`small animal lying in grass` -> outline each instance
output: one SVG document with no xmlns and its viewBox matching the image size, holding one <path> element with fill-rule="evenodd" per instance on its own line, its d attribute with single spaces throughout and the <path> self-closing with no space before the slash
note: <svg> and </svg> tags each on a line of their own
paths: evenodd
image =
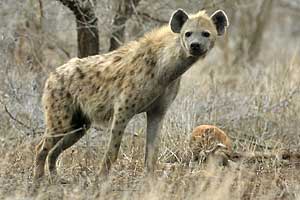
<svg viewBox="0 0 300 200">
<path fill-rule="evenodd" d="M 196 161 L 202 161 L 206 160 L 210 158 L 214 159 L 218 164 L 223 165 L 228 165 L 228 161 L 230 156 L 232 152 L 232 146 L 230 138 L 228 137 L 226 133 L 217 127 L 212 125 L 200 125 L 193 130 L 190 141 L 190 147 L 192 151 L 193 155 L 193 160 Z"/>
<path fill-rule="evenodd" d="M 259 162 L 266 160 L 271 160 L 279 162 L 281 164 L 285 164 L 298 162 L 300 158 L 300 154 L 296 152 L 292 152 L 288 150 L 282 149 L 274 149 L 270 152 L 262 152 L 258 151 L 250 152 L 237 152 L 232 150 L 232 144 L 231 140 L 226 133 L 217 127 L 212 125 L 200 125 L 193 130 L 190 141 L 190 147 L 193 154 L 189 160 L 195 161 L 202 162 L 209 160 L 213 161 L 217 164 L 223 166 L 233 165 L 238 162 L 241 161 L 248 163 Z"/>
</svg>

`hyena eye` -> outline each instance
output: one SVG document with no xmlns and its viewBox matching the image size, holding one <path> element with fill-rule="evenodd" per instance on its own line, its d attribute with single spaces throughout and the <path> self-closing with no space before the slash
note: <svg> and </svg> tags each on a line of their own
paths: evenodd
<svg viewBox="0 0 300 200">
<path fill-rule="evenodd" d="M 203 31 L 202 34 L 202 36 L 207 38 L 210 37 L 210 33 L 207 31 Z"/>
<path fill-rule="evenodd" d="M 190 37 L 192 34 L 192 32 L 186 32 L 185 35 L 185 37 Z"/>
</svg>

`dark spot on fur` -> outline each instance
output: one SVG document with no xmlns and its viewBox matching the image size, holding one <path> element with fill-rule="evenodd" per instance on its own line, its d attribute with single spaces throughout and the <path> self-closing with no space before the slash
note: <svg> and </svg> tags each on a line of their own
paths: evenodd
<svg viewBox="0 0 300 200">
<path fill-rule="evenodd" d="M 100 61 L 96 64 L 99 65 L 100 65 L 104 63 L 104 60 L 98 60 Z"/>
<path fill-rule="evenodd" d="M 57 132 L 58 130 L 58 128 L 54 128 L 53 131 L 53 132 Z"/>
<path fill-rule="evenodd" d="M 153 58 L 149 57 L 150 58 L 146 57 L 145 60 L 146 65 L 153 67 L 157 66 L 156 65 L 156 62 Z"/>
<path fill-rule="evenodd" d="M 137 104 L 132 104 L 132 108 L 134 108 L 136 105 Z"/>
<path fill-rule="evenodd" d="M 118 111 L 122 111 L 123 110 L 121 106 L 118 110 Z"/>
<path fill-rule="evenodd" d="M 99 71 L 96 72 L 96 77 L 98 77 L 99 78 L 101 74 L 101 72 Z"/>
<path fill-rule="evenodd" d="M 118 133 L 120 137 L 122 135 L 122 131 L 120 131 Z"/>
<path fill-rule="evenodd" d="M 69 106 L 68 108 L 68 105 L 65 105 L 63 106 L 64 110 L 68 110 Z"/>
<path fill-rule="evenodd" d="M 105 78 L 105 82 L 110 82 L 114 79 L 110 76 L 109 76 Z"/>
<path fill-rule="evenodd" d="M 153 74 L 155 73 L 151 73 L 150 77 L 153 79 L 155 75 Z"/>
<path fill-rule="evenodd" d="M 137 87 L 135 83 L 131 82 L 130 84 L 130 88 L 132 92 L 135 88 L 140 88 L 141 84 L 140 83 Z M 147 82 L 146 80 L 145 82 Z"/>
<path fill-rule="evenodd" d="M 68 115 L 64 115 L 63 118 L 65 120 L 66 120 L 70 117 Z"/>
<path fill-rule="evenodd" d="M 46 111 L 48 108 L 48 106 L 45 106 Z"/>
<path fill-rule="evenodd" d="M 92 90 L 97 90 L 97 85 L 93 84 L 92 86 Z"/>
<path fill-rule="evenodd" d="M 144 60 L 145 60 L 145 64 L 151 67 L 155 67 L 157 60 L 153 55 L 155 55 L 155 52 L 152 50 L 154 49 L 148 48 L 145 53 Z"/>
<path fill-rule="evenodd" d="M 121 88 L 122 84 L 122 81 L 120 79 L 117 84 L 117 87 L 120 88 Z"/>
<path fill-rule="evenodd" d="M 104 99 L 107 99 L 108 98 L 108 94 L 109 94 L 108 90 L 107 90 L 104 95 Z"/>
<path fill-rule="evenodd" d="M 62 124 L 62 121 L 60 120 L 58 120 L 57 124 L 60 125 Z"/>
<path fill-rule="evenodd" d="M 122 89 L 124 89 L 124 90 L 128 88 L 130 83 L 126 81 L 122 83 Z"/>
<path fill-rule="evenodd" d="M 113 56 L 113 61 L 111 62 L 115 63 L 118 62 L 123 58 L 120 56 L 115 56 L 114 58 Z"/>
<path fill-rule="evenodd" d="M 117 148 L 119 147 L 119 144 L 115 144 L 114 147 Z"/>
<path fill-rule="evenodd" d="M 50 93 L 51 97 L 54 98 L 55 96 L 55 90 L 53 89 Z"/>
<path fill-rule="evenodd" d="M 67 98 L 71 98 L 71 94 L 68 92 L 67 91 L 66 96 Z"/>
<path fill-rule="evenodd" d="M 211 131 L 211 129 L 207 129 L 203 132 L 205 132 L 205 134 L 209 134 Z"/>
<path fill-rule="evenodd" d="M 151 68 L 147 70 L 145 74 L 146 76 L 150 76 L 151 72 L 152 74 L 152 69 Z"/>
<path fill-rule="evenodd" d="M 122 73 L 121 74 L 122 68 L 118 68 L 117 70 L 116 68 L 115 75 L 116 73 L 119 77 Z"/>
<path fill-rule="evenodd" d="M 139 75 L 142 71 L 143 69 L 144 68 L 140 67 L 137 72 Z"/>
<path fill-rule="evenodd" d="M 94 77 L 96 77 L 96 75 L 92 73 L 92 74 L 89 75 L 87 79 L 88 80 L 93 80 Z"/>
<path fill-rule="evenodd" d="M 113 76 L 112 79 L 114 81 L 115 81 L 119 78 L 117 76 Z"/>
<path fill-rule="evenodd" d="M 135 70 L 133 69 L 129 71 L 129 75 L 132 76 L 136 75 L 135 74 Z"/>
<path fill-rule="evenodd" d="M 106 121 L 110 120 L 111 116 L 113 112 L 113 110 L 111 109 L 105 114 L 106 115 L 102 118 Z"/>
<path fill-rule="evenodd" d="M 142 57 L 140 56 L 144 56 L 140 54 L 142 53 L 139 53 L 137 54 L 133 57 L 131 62 L 134 63 L 140 58 Z"/>
<path fill-rule="evenodd" d="M 129 101 L 129 99 L 126 99 L 125 101 L 126 105 Z"/>
<path fill-rule="evenodd" d="M 127 106 L 124 108 L 127 110 L 130 108 Z"/>
<path fill-rule="evenodd" d="M 78 73 L 78 78 L 80 79 L 82 79 L 86 76 L 85 75 L 79 67 L 77 67 L 75 68 L 77 73 Z"/>
</svg>

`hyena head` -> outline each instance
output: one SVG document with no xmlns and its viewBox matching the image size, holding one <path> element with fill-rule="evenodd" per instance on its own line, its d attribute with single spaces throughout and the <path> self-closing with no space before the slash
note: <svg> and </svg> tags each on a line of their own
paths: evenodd
<svg viewBox="0 0 300 200">
<path fill-rule="evenodd" d="M 184 10 L 178 9 L 173 13 L 169 23 L 172 31 L 175 33 L 180 34 L 180 38 L 182 47 L 188 56 L 201 57 L 205 57 L 206 55 L 213 47 L 217 36 L 220 36 L 224 34 L 229 24 L 228 19 L 224 11 L 219 10 L 214 13 L 209 17 L 204 11 L 200 11 L 196 14 L 192 15 L 188 15 Z"/>
</svg>

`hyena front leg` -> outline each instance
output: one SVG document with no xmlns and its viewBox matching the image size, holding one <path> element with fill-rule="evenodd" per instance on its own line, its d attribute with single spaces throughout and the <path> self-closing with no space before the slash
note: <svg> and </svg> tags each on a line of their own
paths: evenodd
<svg viewBox="0 0 300 200">
<path fill-rule="evenodd" d="M 147 132 L 146 141 L 145 160 L 146 170 L 151 173 L 154 171 L 158 157 L 158 153 L 160 144 L 160 134 L 163 122 L 164 114 L 164 112 L 158 112 L 154 109 L 155 110 L 148 111 L 147 114 Z"/>
<path fill-rule="evenodd" d="M 147 111 L 147 132 L 146 143 L 145 160 L 146 170 L 151 173 L 154 172 L 157 160 L 158 160 L 158 154 L 160 143 L 160 134 L 162 127 L 164 117 L 166 112 L 168 108 L 175 98 L 178 92 L 180 84 L 180 79 L 177 79 L 179 80 L 175 80 L 172 84 L 170 84 L 162 96 L 161 96 L 151 105 Z"/>
<path fill-rule="evenodd" d="M 116 161 L 120 147 L 125 128 L 127 124 L 130 119 L 127 115 L 121 113 L 118 113 L 114 114 L 111 126 L 110 133 L 111 134 L 110 139 L 109 145 L 103 160 L 100 172 L 101 177 L 102 176 L 107 176 L 113 163 Z"/>
</svg>

